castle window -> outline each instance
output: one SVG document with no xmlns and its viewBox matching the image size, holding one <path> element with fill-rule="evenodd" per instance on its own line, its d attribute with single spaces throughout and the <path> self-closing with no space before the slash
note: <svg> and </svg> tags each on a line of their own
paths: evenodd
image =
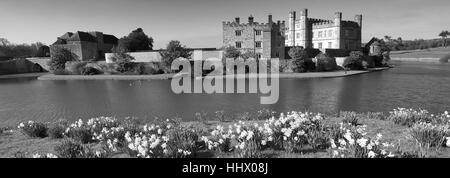
<svg viewBox="0 0 450 178">
<path fill-rule="evenodd" d="M 256 32 L 255 32 L 257 36 L 260 36 L 261 34 L 261 30 L 256 30 Z"/>
<path fill-rule="evenodd" d="M 279 57 L 279 52 L 276 52 L 275 56 L 278 57 Z"/>
<path fill-rule="evenodd" d="M 257 41 L 255 44 L 256 49 L 257 48 L 261 48 L 262 46 L 262 42 L 261 41 Z"/>
<path fill-rule="evenodd" d="M 318 33 L 318 37 L 321 38 L 322 38 L 322 31 L 319 31 Z"/>
<path fill-rule="evenodd" d="M 328 48 L 332 48 L 332 42 L 328 42 Z"/>
<path fill-rule="evenodd" d="M 322 43 L 318 43 L 318 48 L 321 49 L 322 49 Z"/>
<path fill-rule="evenodd" d="M 242 42 L 236 42 L 236 48 L 241 48 L 242 46 Z"/>
<path fill-rule="evenodd" d="M 328 32 L 328 36 L 330 37 L 334 36 L 332 34 L 332 30 L 329 30 Z"/>
<path fill-rule="evenodd" d="M 300 38 L 300 33 L 296 33 L 296 38 Z"/>
<path fill-rule="evenodd" d="M 242 35 L 242 31 L 240 30 L 236 30 L 235 32 L 236 36 L 241 36 Z"/>
</svg>

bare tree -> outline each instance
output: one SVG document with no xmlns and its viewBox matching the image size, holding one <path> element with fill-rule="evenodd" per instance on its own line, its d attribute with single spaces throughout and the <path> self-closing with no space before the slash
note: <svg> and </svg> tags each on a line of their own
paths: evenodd
<svg viewBox="0 0 450 178">
<path fill-rule="evenodd" d="M 10 44 L 10 43 L 7 39 L 3 38 L 0 38 L 0 43 L 2 46 L 6 46 Z"/>
</svg>

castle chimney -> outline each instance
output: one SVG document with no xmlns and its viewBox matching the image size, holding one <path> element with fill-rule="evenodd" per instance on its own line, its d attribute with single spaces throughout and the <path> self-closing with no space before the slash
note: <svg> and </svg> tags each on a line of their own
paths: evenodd
<svg viewBox="0 0 450 178">
<path fill-rule="evenodd" d="M 334 22 L 336 26 L 340 26 L 342 19 L 342 12 L 337 12 L 336 11 L 335 16 Z"/>
<path fill-rule="evenodd" d="M 253 24 L 254 22 L 254 18 L 251 14 L 248 19 L 249 24 Z"/>
<path fill-rule="evenodd" d="M 239 24 L 240 24 L 240 18 L 238 17 L 236 17 L 235 20 L 236 23 Z"/>
<path fill-rule="evenodd" d="M 357 24 L 358 22 L 359 27 L 362 27 L 362 16 L 360 13 L 359 15 L 355 15 L 355 19 L 354 19 Z"/>
</svg>

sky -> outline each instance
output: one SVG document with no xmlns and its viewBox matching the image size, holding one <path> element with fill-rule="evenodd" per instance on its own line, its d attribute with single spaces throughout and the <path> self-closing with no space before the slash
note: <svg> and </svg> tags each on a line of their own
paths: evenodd
<svg viewBox="0 0 450 178">
<path fill-rule="evenodd" d="M 355 14 L 363 14 L 363 43 L 368 41 L 373 37 L 381 37 L 388 35 L 396 38 L 401 37 L 408 40 L 438 38 L 438 33 L 443 30 L 450 30 L 450 0 L 444 0 L 0 0 L 0 38 L 5 38 L 14 43 L 27 43 L 42 42 L 49 45 L 66 32 L 83 31 L 98 31 L 114 35 L 119 38 L 126 35 L 136 28 L 143 28 L 145 33 L 154 38 L 154 49 L 164 48 L 170 40 L 177 40 L 189 47 L 220 47 L 222 43 L 222 21 L 231 21 L 236 17 L 240 17 L 242 22 L 246 22 L 249 15 L 253 15 L 256 22 L 267 22 L 267 15 L 272 14 L 274 20 L 287 21 L 289 11 L 299 11 L 304 8 L 308 8 L 310 18 L 317 18 L 332 19 L 335 12 L 343 12 L 343 20 L 353 20 Z"/>
</svg>

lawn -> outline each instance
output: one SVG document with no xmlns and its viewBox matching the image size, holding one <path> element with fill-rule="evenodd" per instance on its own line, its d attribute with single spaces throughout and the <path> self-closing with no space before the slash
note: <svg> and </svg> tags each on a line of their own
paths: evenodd
<svg viewBox="0 0 450 178">
<path fill-rule="evenodd" d="M 392 51 L 390 55 L 391 58 L 441 58 L 447 55 L 450 55 L 450 47 L 445 48 L 441 47 L 439 48 L 435 48 L 420 50 L 414 50 L 396 51 Z"/>
</svg>

